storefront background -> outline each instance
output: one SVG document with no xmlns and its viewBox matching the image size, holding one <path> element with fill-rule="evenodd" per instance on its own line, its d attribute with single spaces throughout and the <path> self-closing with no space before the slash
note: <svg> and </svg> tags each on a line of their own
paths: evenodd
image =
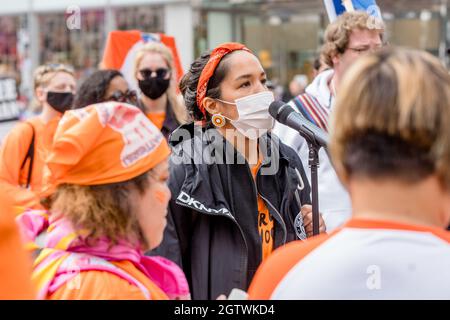
<svg viewBox="0 0 450 320">
<path fill-rule="evenodd" d="M 70 1 L 62 0 L 15 0 L 14 3 L 4 3 L 0 9 L 0 75 L 14 76 L 20 85 L 20 91 L 24 97 L 31 95 L 31 71 L 39 64 L 51 62 L 64 62 L 74 65 L 81 80 L 98 67 L 108 32 L 115 29 L 127 30 L 138 29 L 147 32 L 162 32 L 175 36 L 185 71 L 196 56 L 222 42 L 229 41 L 243 42 L 258 55 L 271 80 L 285 86 L 297 74 L 311 75 L 313 61 L 323 41 L 323 36 L 328 20 L 321 0 L 282 1 L 234 0 L 225 1 L 209 0 L 105 0 L 93 2 L 85 0 Z M 446 51 L 448 44 L 448 0 L 377 0 L 387 26 L 388 41 L 393 44 L 427 50 L 448 63 Z M 71 30 L 67 26 L 67 7 L 77 2 L 81 13 L 80 28 Z"/>
<path fill-rule="evenodd" d="M 297 74 L 305 74 L 312 78 L 312 64 L 323 42 L 324 30 L 329 22 L 321 0 L 283 1 L 224 1 L 204 0 L 200 22 L 196 36 L 196 56 L 205 49 L 211 48 L 223 41 L 241 41 L 258 54 L 271 79 L 285 86 Z M 449 63 L 446 51 L 448 40 L 448 1 L 436 0 L 377 0 L 378 4 L 381 8 L 387 28 L 388 42 L 397 45 L 426 50 L 441 58 L 445 64 Z"/>
</svg>

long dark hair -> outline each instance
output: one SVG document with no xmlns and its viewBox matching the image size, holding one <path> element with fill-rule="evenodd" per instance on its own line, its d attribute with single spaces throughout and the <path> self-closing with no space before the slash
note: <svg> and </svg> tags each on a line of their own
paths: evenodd
<svg viewBox="0 0 450 320">
<path fill-rule="evenodd" d="M 109 86 L 111 82 L 115 77 L 119 76 L 123 77 L 122 73 L 116 70 L 109 69 L 107 70 L 100 70 L 95 72 L 86 79 L 81 85 L 74 99 L 73 109 L 83 108 L 92 104 L 104 102 L 104 98 Z"/>
</svg>

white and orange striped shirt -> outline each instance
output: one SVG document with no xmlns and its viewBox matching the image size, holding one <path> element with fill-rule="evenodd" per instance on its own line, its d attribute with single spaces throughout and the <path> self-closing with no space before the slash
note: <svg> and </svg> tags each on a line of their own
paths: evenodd
<svg viewBox="0 0 450 320">
<path fill-rule="evenodd" d="M 329 235 L 322 235 L 303 242 L 293 242 L 274 252 L 261 266 L 257 272 L 249 289 L 249 299 L 290 299 L 294 300 L 317 299 L 450 299 L 450 232 L 435 228 L 402 224 L 394 222 L 359 219 L 353 219 L 342 228 Z"/>
</svg>

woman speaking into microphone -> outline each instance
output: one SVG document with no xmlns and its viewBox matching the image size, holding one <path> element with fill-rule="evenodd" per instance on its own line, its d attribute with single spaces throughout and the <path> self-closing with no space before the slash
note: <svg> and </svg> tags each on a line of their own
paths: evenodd
<svg viewBox="0 0 450 320">
<path fill-rule="evenodd" d="M 258 266 L 276 248 L 296 239 L 303 239 L 312 234 L 312 212 L 310 204 L 310 189 L 301 162 L 293 150 L 286 146 L 270 131 L 275 123 L 267 110 L 274 99 L 272 93 L 266 88 L 266 75 L 257 57 L 244 45 L 236 43 L 225 43 L 195 60 L 181 81 L 180 87 L 186 105 L 195 123 L 184 125 L 173 132 L 170 141 L 173 148 L 169 186 L 172 196 L 169 206 L 168 226 L 161 246 L 157 249 L 157 253 L 178 262 L 188 277 L 193 299 L 215 299 L 222 294 L 228 294 L 234 288 L 246 290 Z M 321 232 L 326 230 L 321 220 Z"/>
</svg>

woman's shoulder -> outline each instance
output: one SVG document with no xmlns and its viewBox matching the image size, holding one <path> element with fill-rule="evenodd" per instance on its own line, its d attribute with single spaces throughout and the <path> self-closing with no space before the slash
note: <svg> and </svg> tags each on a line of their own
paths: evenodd
<svg viewBox="0 0 450 320">
<path fill-rule="evenodd" d="M 275 147 L 279 154 L 280 158 L 286 159 L 290 164 L 293 167 L 302 167 L 302 163 L 299 157 L 299 156 L 295 150 L 283 142 L 282 141 L 278 136 L 272 133 L 269 136 L 271 142 Z"/>
<path fill-rule="evenodd" d="M 146 298 L 142 291 L 136 286 L 116 275 L 110 272 L 104 271 L 88 270 L 90 271 L 83 271 L 68 282 L 63 285 L 48 297 L 51 300 L 129 300 L 144 300 Z"/>
<path fill-rule="evenodd" d="M 29 144 L 35 131 L 35 126 L 28 120 L 26 121 L 22 121 L 18 123 L 10 130 L 6 136 L 2 141 L 3 148 L 5 148 L 8 144 L 16 147 L 23 146 Z"/>
<path fill-rule="evenodd" d="M 27 137 L 32 135 L 33 132 L 38 132 L 42 130 L 45 126 L 40 117 L 37 116 L 35 117 L 19 121 L 9 132 L 9 136 Z"/>
<path fill-rule="evenodd" d="M 192 122 L 191 124 L 181 125 L 177 129 L 173 131 L 169 138 L 169 143 L 171 147 L 172 151 L 170 158 L 170 167 L 171 173 L 181 177 L 184 173 L 186 169 L 186 166 L 191 164 L 194 158 L 194 154 L 196 153 L 201 155 L 203 146 L 201 138 L 202 136 L 199 132 L 199 128 L 196 128 Z"/>
<path fill-rule="evenodd" d="M 304 186 L 304 194 L 309 194 L 309 184 L 302 161 L 296 151 L 289 146 L 283 143 L 277 136 L 272 134 L 271 137 L 272 142 L 275 144 L 280 158 L 278 162 L 280 168 L 285 168 L 288 173 L 287 175 L 288 179 L 295 182 L 294 185 Z"/>
</svg>

